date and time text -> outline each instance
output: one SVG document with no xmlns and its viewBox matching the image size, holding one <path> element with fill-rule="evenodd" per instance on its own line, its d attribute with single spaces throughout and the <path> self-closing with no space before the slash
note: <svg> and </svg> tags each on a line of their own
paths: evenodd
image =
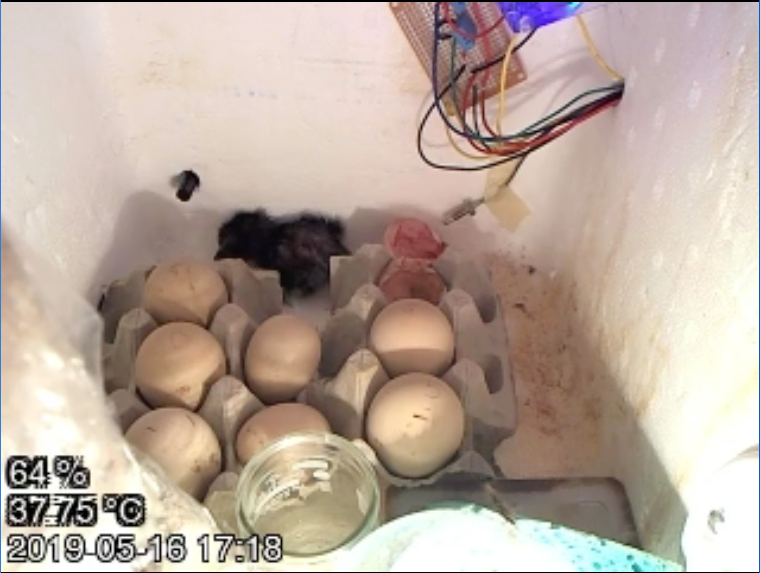
<svg viewBox="0 0 760 573">
<path fill-rule="evenodd" d="M 148 511 L 143 494 L 90 494 L 90 472 L 81 457 L 61 455 L 52 457 L 42 456 L 11 456 L 6 464 L 5 477 L 8 493 L 3 507 L 5 523 L 10 527 L 33 532 L 11 533 L 4 545 L 5 561 L 11 563 L 74 563 L 94 559 L 101 562 L 129 562 L 146 559 L 156 562 L 183 563 L 190 554 L 204 562 L 279 562 L 283 556 L 282 538 L 278 535 L 254 535 L 244 538 L 222 533 L 208 533 L 190 538 L 182 533 L 155 534 L 139 543 L 136 530 L 145 524 Z M 122 532 L 91 535 L 54 531 L 63 528 L 96 528 L 100 515 L 111 514 Z M 55 479 L 59 487 L 52 491 L 51 485 Z M 40 533 L 38 528 L 44 528 L 47 533 Z"/>
</svg>

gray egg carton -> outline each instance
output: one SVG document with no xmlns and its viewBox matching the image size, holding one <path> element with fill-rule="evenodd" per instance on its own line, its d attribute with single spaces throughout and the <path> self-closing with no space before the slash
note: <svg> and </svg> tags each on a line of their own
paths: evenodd
<svg viewBox="0 0 760 573">
<path fill-rule="evenodd" d="M 476 432 L 475 449 L 484 453 L 492 450 L 486 436 L 497 434 L 499 442 L 513 434 L 517 423 L 516 396 L 508 349 L 508 341 L 499 301 L 493 289 L 489 274 L 482 265 L 455 252 L 449 248 L 432 264 L 448 287 L 439 306 L 451 323 L 455 334 L 455 348 L 454 367 L 460 363 L 475 363 L 471 369 L 480 373 L 461 373 L 473 387 L 485 385 L 484 389 L 491 407 L 477 402 L 469 414 L 487 426 Z M 386 299 L 376 284 L 384 268 L 392 260 L 382 245 L 365 245 L 351 257 L 334 258 L 332 262 L 331 300 L 333 311 L 322 331 L 323 351 L 320 366 L 320 379 L 333 379 L 353 353 L 361 349 L 369 349 L 368 335 L 373 320 L 386 305 Z M 481 390 L 473 390 L 477 396 Z"/>
<path fill-rule="evenodd" d="M 196 412 L 210 424 L 219 438 L 223 456 L 223 472 L 238 472 L 242 469 L 235 454 L 235 439 L 242 424 L 252 415 L 266 406 L 251 393 L 244 381 L 244 354 L 251 337 L 258 326 L 269 318 L 283 312 L 282 291 L 277 273 L 252 269 L 241 261 L 224 260 L 213 265 L 223 278 L 229 293 L 229 301 L 216 312 L 207 329 L 217 339 L 225 353 L 227 364 L 226 374 L 211 385 L 206 396 Z M 106 293 L 101 311 L 104 321 L 103 377 L 106 391 L 123 432 L 151 408 L 140 397 L 134 378 L 134 363 L 140 344 L 160 325 L 141 305 L 142 294 L 146 280 L 152 269 L 140 269 L 123 280 L 113 283 Z M 112 341 L 108 340 L 108 332 L 113 332 Z"/>
<path fill-rule="evenodd" d="M 332 259 L 331 295 L 333 310 L 322 330 L 322 359 L 313 381 L 296 399 L 322 411 L 336 433 L 359 444 L 375 463 L 384 482 L 401 488 L 431 484 L 444 474 L 465 472 L 495 477 L 497 472 L 493 454 L 500 442 L 514 434 L 516 423 L 515 391 L 507 351 L 507 339 L 497 298 L 491 287 L 487 272 L 480 266 L 448 250 L 433 264 L 449 288 L 439 305 L 452 324 L 455 335 L 455 360 L 443 378 L 459 395 L 466 413 L 465 437 L 455 458 L 432 476 L 421 480 L 408 480 L 391 475 L 379 463 L 363 437 L 364 417 L 373 396 L 389 378 L 368 342 L 368 330 L 374 318 L 387 302 L 375 282 L 390 258 L 381 245 L 367 245 L 352 256 Z M 260 324 L 272 316 L 285 312 L 278 273 L 249 268 L 243 261 L 224 260 L 213 263 L 228 287 L 230 302 L 218 310 L 208 328 L 222 346 L 227 358 L 227 374 L 212 385 L 197 412 L 213 427 L 223 451 L 223 471 L 212 485 L 206 497 L 206 505 L 224 507 L 214 514 L 224 523 L 232 523 L 228 499 L 242 468 L 235 453 L 235 440 L 242 423 L 265 406 L 251 393 L 244 381 L 243 358 L 250 338 Z M 138 270 L 107 288 L 100 310 L 104 320 L 103 372 L 106 390 L 123 432 L 149 410 L 136 391 L 133 375 L 135 356 L 140 345 L 159 324 L 141 307 L 142 290 L 151 268 Z"/>
<path fill-rule="evenodd" d="M 449 248 L 432 264 L 448 288 L 439 305 L 451 323 L 455 334 L 455 354 L 453 364 L 441 377 L 459 396 L 466 414 L 465 436 L 456 457 L 446 466 L 427 478 L 411 480 L 394 476 L 380 468 L 387 482 L 397 486 L 430 485 L 446 473 L 467 472 L 495 476 L 497 466 L 493 454 L 500 443 L 514 434 L 517 423 L 516 394 L 508 351 L 508 341 L 499 303 L 486 268 Z M 332 311 L 322 330 L 322 353 L 318 379 L 299 396 L 299 400 L 314 406 L 324 413 L 336 432 L 350 439 L 363 440 L 364 416 L 374 396 L 389 378 L 379 358 L 371 349 L 369 331 L 376 316 L 387 304 L 386 298 L 376 284 L 392 258 L 382 245 L 364 245 L 353 256 L 332 259 L 330 292 Z"/>
</svg>

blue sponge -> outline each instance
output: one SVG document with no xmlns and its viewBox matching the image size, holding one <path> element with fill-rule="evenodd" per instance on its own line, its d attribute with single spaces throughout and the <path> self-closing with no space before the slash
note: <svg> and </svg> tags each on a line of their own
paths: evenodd
<svg viewBox="0 0 760 573">
<path fill-rule="evenodd" d="M 646 552 L 575 530 L 550 523 L 527 519 L 517 519 L 517 526 L 519 530 L 534 541 L 549 546 L 555 551 L 561 552 L 566 560 L 573 564 L 579 572 L 681 572 L 685 570 L 678 564 L 658 558 Z"/>
</svg>

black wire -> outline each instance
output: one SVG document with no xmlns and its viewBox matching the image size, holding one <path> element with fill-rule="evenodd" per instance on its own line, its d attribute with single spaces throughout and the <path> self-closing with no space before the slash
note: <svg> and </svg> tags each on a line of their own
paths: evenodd
<svg viewBox="0 0 760 573">
<path fill-rule="evenodd" d="M 475 134 L 469 127 L 465 118 L 461 117 L 458 108 L 456 111 L 468 132 L 463 131 L 452 123 L 443 109 L 441 105 L 441 98 L 448 92 L 447 88 L 443 93 L 438 93 L 439 86 L 438 77 L 439 43 L 442 38 L 439 28 L 439 24 L 443 21 L 440 14 L 441 10 L 441 2 L 434 2 L 434 14 L 433 21 L 438 24 L 434 25 L 431 74 L 433 98 L 433 103 L 438 112 L 440 118 L 446 125 L 450 131 L 464 138 L 469 138 Z M 480 142 L 484 144 L 487 140 L 494 143 L 501 142 L 508 138 L 502 137 L 487 137 L 479 136 Z M 518 44 L 521 49 L 533 34 L 529 34 L 530 35 Z M 454 88 L 456 85 L 456 80 L 451 80 L 449 88 Z M 518 51 L 517 47 L 513 49 L 513 54 Z M 456 73 L 457 80 L 460 74 Z M 466 68 L 463 66 L 462 71 Z"/>
<path fill-rule="evenodd" d="M 452 88 L 456 85 L 456 80 L 451 80 L 444 92 L 438 94 L 438 61 L 440 33 L 438 27 L 435 25 L 433 35 L 433 44 L 431 74 L 433 97 L 433 105 L 438 111 L 441 118 L 450 130 L 463 137 L 469 137 L 469 134 L 462 131 L 451 123 L 441 105 L 441 98 Z M 441 2 L 434 2 L 434 22 L 441 22 L 440 14 L 441 6 Z M 458 79 L 461 74 L 459 72 L 454 76 Z M 463 72 L 466 66 L 462 66 L 461 71 Z"/>
<path fill-rule="evenodd" d="M 514 136 L 484 136 L 476 134 L 469 126 L 466 120 L 466 117 L 462 117 L 458 109 L 456 111 L 467 131 L 463 131 L 458 127 L 453 124 L 442 107 L 441 100 L 450 89 L 454 88 L 461 74 L 467 68 L 463 65 L 459 72 L 455 73 L 456 78 L 450 81 L 448 86 L 443 92 L 439 93 L 438 80 L 439 42 L 441 38 L 440 34 L 437 28 L 434 31 L 431 73 L 431 77 L 433 89 L 433 105 L 438 111 L 438 115 L 450 131 L 464 138 L 470 139 L 474 136 L 478 137 L 479 142 L 484 145 L 488 142 L 495 143 L 499 143 L 513 139 L 518 139 L 523 136 L 519 134 Z M 434 10 L 434 22 L 441 22 L 440 14 L 441 2 L 436 2 Z M 519 47 L 522 48 L 527 42 L 528 36 L 526 39 L 520 43 Z M 513 53 L 518 52 L 517 48 L 514 48 Z"/>
<path fill-rule="evenodd" d="M 472 114 L 474 131 L 485 148 L 490 151 L 492 149 L 484 139 L 478 124 L 478 88 L 476 84 L 473 84 Z M 506 56 L 506 53 L 501 56 L 489 62 L 473 68 L 470 72 L 473 75 L 487 70 L 503 61 Z M 513 48 L 513 54 L 519 52 L 520 49 L 529 42 L 538 30 L 538 28 L 535 28 Z M 513 176 L 518 171 L 524 160 L 524 157 L 513 173 Z M 481 102 L 481 105 L 485 106 L 485 102 Z M 526 132 L 521 132 L 522 136 Z"/>
<path fill-rule="evenodd" d="M 417 148 L 419 156 L 428 166 L 441 170 L 465 172 L 475 172 L 489 169 L 517 159 L 522 159 L 553 141 L 556 138 L 550 138 L 526 150 L 514 153 L 484 165 L 471 166 L 444 165 L 433 162 L 426 156 L 422 143 L 424 128 L 435 108 L 435 104 L 431 104 L 423 117 L 417 132 Z M 587 113 L 622 97 L 622 91 L 610 94 L 570 112 L 567 116 L 558 119 L 546 126 L 538 133 L 538 137 L 550 132 L 558 126 L 582 117 Z M 451 82 L 440 95 L 444 96 L 453 84 Z M 464 71 L 463 67 L 460 72 Z"/>
<path fill-rule="evenodd" d="M 417 132 L 417 148 L 419 156 L 428 166 L 438 169 L 453 171 L 471 172 L 489 169 L 516 159 L 521 161 L 513 173 L 514 176 L 529 154 L 541 148 L 558 137 L 550 138 L 531 148 L 511 154 L 488 164 L 476 166 L 462 166 L 437 164 L 426 157 L 422 144 L 422 138 L 425 127 L 432 113 L 437 109 L 442 119 L 451 130 L 464 137 L 469 136 L 451 124 L 441 106 L 441 100 L 455 85 L 467 67 L 462 65 L 440 94 L 438 90 L 437 71 L 439 34 L 437 28 L 434 34 L 433 64 L 431 73 L 433 82 L 433 102 L 424 115 Z M 532 125 L 515 137 L 503 137 L 485 138 L 481 136 L 475 121 L 479 142 L 488 148 L 488 141 L 497 142 L 535 134 L 537 139 L 549 133 L 557 127 L 575 120 L 599 107 L 622 97 L 622 85 L 609 87 L 614 92 L 582 106 L 539 128 L 538 125 L 557 115 L 582 98 L 588 96 L 588 92 L 579 96 L 543 120 Z M 513 49 L 513 53 L 517 52 L 533 37 L 535 29 Z M 436 2 L 434 21 L 440 22 L 440 2 Z M 503 60 L 503 57 L 478 68 L 482 70 Z M 477 102 L 475 98 L 473 108 Z"/>
<path fill-rule="evenodd" d="M 596 99 L 573 110 L 555 119 L 548 117 L 541 120 L 532 126 L 520 132 L 520 135 L 534 135 L 541 136 L 557 128 L 573 121 L 585 115 L 606 104 L 621 98 L 623 93 L 622 89 L 620 89 Z M 565 109 L 577 101 L 580 96 L 578 96 L 560 109 Z M 537 126 L 545 122 L 549 122 L 541 128 Z"/>
<path fill-rule="evenodd" d="M 478 113 L 479 109 L 477 104 L 478 100 L 478 86 L 473 83 L 472 93 L 473 91 L 473 105 L 471 106 L 472 114 L 472 119 L 475 133 L 480 137 L 481 133 L 478 122 Z M 483 145 L 489 151 L 493 150 L 488 143 L 484 142 Z"/>
<path fill-rule="evenodd" d="M 503 136 L 494 140 L 504 142 L 523 138 L 527 136 L 546 133 L 546 126 L 558 126 L 577 117 L 576 111 L 582 110 L 583 113 L 598 103 L 605 103 L 611 99 L 615 99 L 621 96 L 624 90 L 624 84 L 620 83 L 605 87 L 587 91 L 575 97 L 552 113 L 513 135 Z M 564 115 L 561 113 L 592 94 L 604 92 L 609 93 Z M 475 126 L 474 131 L 477 136 L 477 141 L 490 150 L 488 143 L 494 139 L 481 137 L 481 133 L 476 121 L 474 121 Z M 478 103 L 477 94 L 477 85 L 473 85 L 473 108 L 477 107 Z M 473 118 L 478 117 L 473 112 Z M 559 116 L 559 121 L 553 119 Z"/>
<path fill-rule="evenodd" d="M 526 134 L 522 132 L 506 136 L 484 136 L 470 127 L 466 119 L 466 111 L 464 117 L 456 108 L 456 112 L 466 131 L 461 129 L 453 124 L 442 107 L 441 100 L 450 89 L 454 89 L 461 74 L 467 68 L 463 65 L 443 92 L 438 93 L 438 68 L 439 42 L 441 38 L 437 29 L 434 34 L 431 76 L 433 87 L 433 104 L 438 111 L 438 115 L 450 131 L 468 140 L 475 136 L 481 144 L 487 146 L 488 143 L 500 143 L 521 138 Z M 593 92 L 591 91 L 580 95 L 558 110 L 554 111 L 549 117 L 553 117 L 579 100 L 589 96 Z M 440 14 L 441 2 L 436 2 L 435 7 L 434 21 L 441 21 Z M 614 84 L 603 88 L 599 88 L 599 91 L 609 90 L 614 91 L 621 89 L 621 84 Z M 525 45 L 532 36 L 530 33 L 513 51 L 514 54 Z M 536 126 L 532 125 L 529 129 Z M 526 133 L 534 133 L 530 131 Z"/>
<path fill-rule="evenodd" d="M 514 169 L 510 175 L 507 179 L 502 185 L 503 187 L 507 187 L 513 182 L 521 168 L 529 155 L 525 155 L 518 160 L 516 165 Z"/>
</svg>

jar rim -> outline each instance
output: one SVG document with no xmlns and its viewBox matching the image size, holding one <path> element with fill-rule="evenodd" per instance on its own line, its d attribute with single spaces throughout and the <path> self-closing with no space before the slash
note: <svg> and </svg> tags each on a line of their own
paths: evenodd
<svg viewBox="0 0 760 573">
<path fill-rule="evenodd" d="M 241 471 L 235 494 L 236 515 L 239 536 L 254 534 L 246 518 L 242 506 L 245 495 L 243 490 L 248 488 L 251 480 L 260 466 L 268 459 L 294 446 L 311 445 L 323 445 L 335 447 L 348 456 L 358 469 L 362 478 L 367 481 L 371 499 L 361 522 L 346 540 L 337 547 L 324 553 L 311 554 L 295 554 L 283 552 L 290 562 L 308 562 L 317 559 L 328 559 L 354 545 L 375 527 L 380 517 L 381 495 L 380 483 L 374 466 L 358 446 L 342 436 L 329 431 L 313 430 L 304 430 L 283 435 L 274 440 L 248 460 Z"/>
</svg>

